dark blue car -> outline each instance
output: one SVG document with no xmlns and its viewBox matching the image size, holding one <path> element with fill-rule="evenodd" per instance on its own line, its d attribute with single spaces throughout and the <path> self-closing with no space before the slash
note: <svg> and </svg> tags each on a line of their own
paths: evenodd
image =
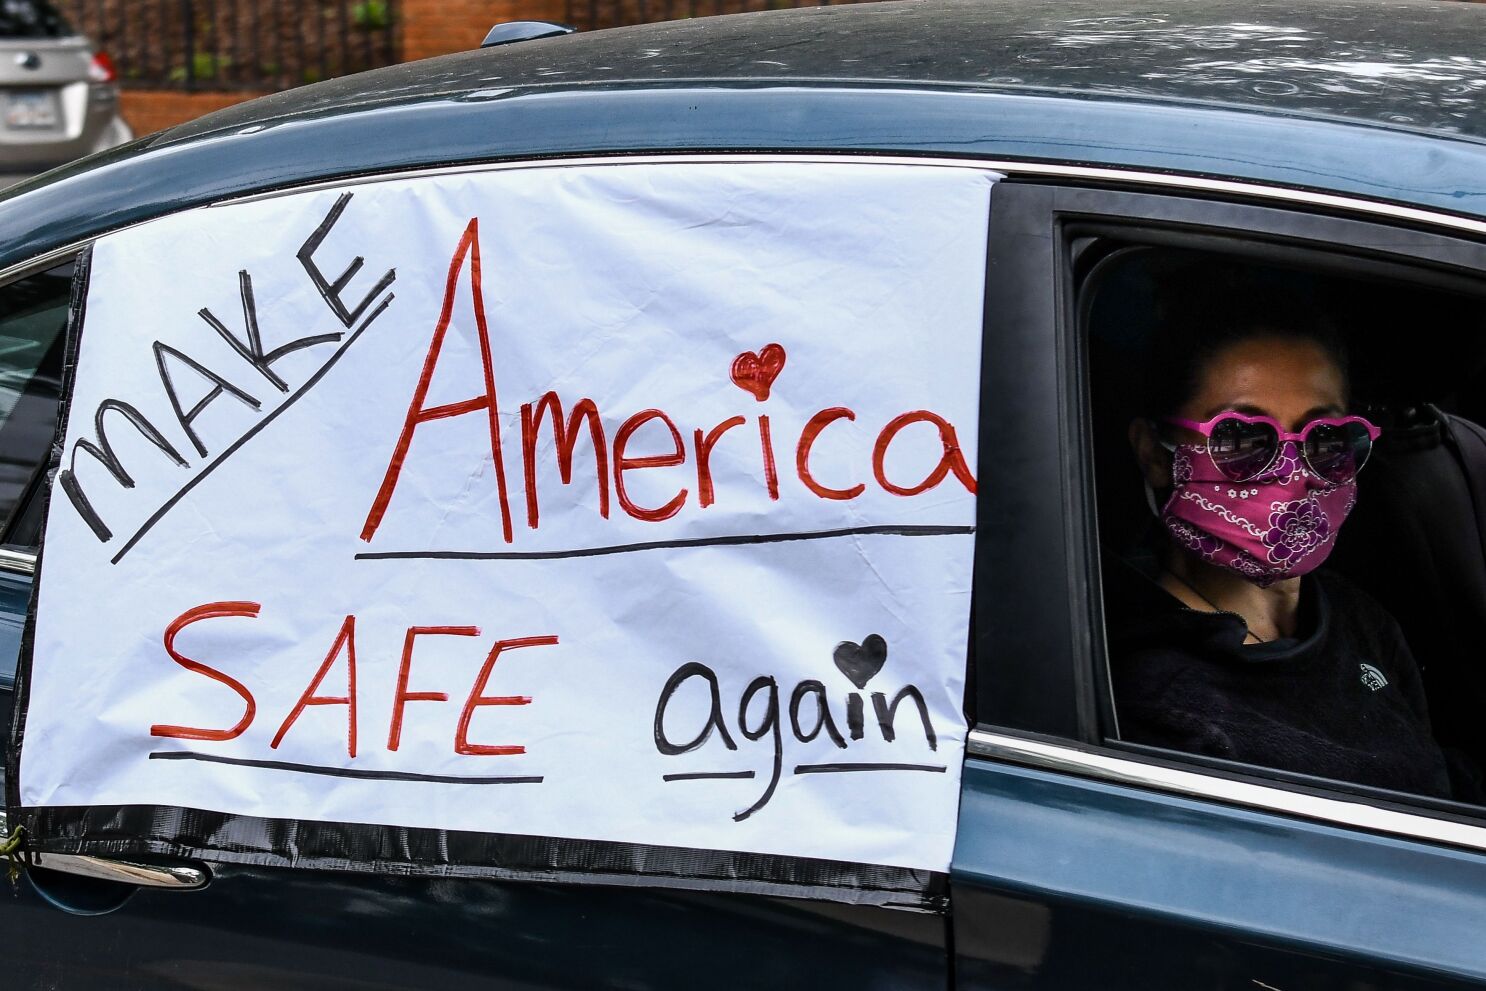
<svg viewBox="0 0 1486 991">
<path fill-rule="evenodd" d="M 932 897 L 909 908 L 723 890 L 372 874 L 160 856 L 35 855 L 13 894 L 0 892 L 0 987 L 329 988 L 456 987 L 1404 990 L 1486 985 L 1486 579 L 1486 297 L 1486 8 L 1436 0 L 1057 2 L 902 0 L 711 18 L 528 40 L 325 82 L 222 111 L 29 181 L 0 197 L 0 619 L 4 690 L 11 695 L 43 532 L 50 456 L 67 373 L 66 320 L 76 264 L 95 238 L 194 207 L 382 178 L 616 160 L 639 162 L 929 163 L 993 172 L 983 329 L 974 575 L 965 706 L 969 724 L 953 866 Z M 1418 666 L 1427 730 L 1450 765 L 1449 783 L 1428 794 L 1355 775 L 1140 738 L 1112 668 L 1119 563 L 1151 521 L 1126 438 L 1165 293 L 1234 280 L 1323 312 L 1349 348 L 1353 410 L 1380 427 L 1356 507 L 1327 564 L 1396 621 Z M 1320 696 L 1281 701 L 1293 713 L 1355 704 Z M 1365 665 L 1358 691 L 1388 691 L 1390 677 Z"/>
</svg>

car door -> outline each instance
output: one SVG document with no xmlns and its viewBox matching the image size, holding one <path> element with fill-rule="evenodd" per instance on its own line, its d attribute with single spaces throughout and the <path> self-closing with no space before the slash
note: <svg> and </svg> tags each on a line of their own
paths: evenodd
<svg viewBox="0 0 1486 991">
<path fill-rule="evenodd" d="M 1094 449 L 1101 413 L 1089 401 L 1091 354 L 1080 291 L 1089 275 L 1085 251 L 1100 243 L 1199 251 L 1290 268 L 1308 279 L 1341 278 L 1354 287 L 1397 279 L 1398 292 L 1440 292 L 1478 301 L 1486 259 L 1479 224 L 1449 218 L 1404 227 L 1391 207 L 1350 202 L 1338 217 L 1305 194 L 1187 183 L 1210 194 L 1206 201 L 1150 190 L 1163 180 L 1144 176 L 1124 191 L 1045 183 L 1027 174 L 1000 188 L 993 234 L 991 307 L 1008 321 L 986 355 L 981 466 L 1001 465 L 1010 483 L 982 494 L 975 635 L 980 723 L 971 734 L 953 878 L 956 985 L 965 988 L 1103 989 L 1165 987 L 1238 989 L 1478 987 L 1486 980 L 1486 819 L 1480 806 L 1435 801 L 1121 742 L 1106 669 L 1099 558 L 1114 556 L 1107 519 L 1097 519 Z M 1380 330 L 1367 341 L 1367 360 L 1402 378 L 1409 367 L 1440 375 L 1466 361 L 1463 351 L 1433 343 L 1455 319 L 1440 308 Z M 1452 639 L 1480 637 L 1464 613 L 1445 614 Z M 1361 584 L 1387 585 L 1375 562 L 1352 576 Z M 1437 736 L 1446 732 L 1448 701 L 1438 700 Z M 1427 632 L 1404 628 L 1419 651 Z M 1432 500 L 1426 513 L 1446 513 L 1444 501 Z"/>
<path fill-rule="evenodd" d="M 386 876 L 154 859 L 146 868 L 200 870 L 211 879 L 202 888 L 170 887 L 155 874 L 135 874 L 142 884 L 123 883 L 117 863 L 45 858 L 22 879 L 18 898 L 4 901 L 5 929 L 15 937 L 4 963 L 7 986 L 138 987 L 274 986 L 279 987 L 425 987 L 452 983 L 462 987 L 790 987 L 822 983 L 865 988 L 943 987 L 949 980 L 948 915 L 820 900 L 657 888 Z M 46 380 L 36 387 L 52 402 L 38 413 L 12 487 L 29 489 L 6 532 L 22 544 L 0 562 L 15 569 L 3 578 L 7 627 L 19 632 L 29 601 L 28 571 L 40 532 L 38 489 L 48 481 L 34 474 L 47 448 L 59 390 L 60 337 L 54 337 Z M 52 267 L 45 276 L 16 272 L 4 290 L 28 293 L 37 279 L 45 283 L 52 318 L 65 315 L 70 269 Z M 8 458 L 8 425 L 0 427 L 0 459 Z M 0 645 L 12 665 L 17 640 Z M 0 333 L 11 319 L 0 312 Z"/>
</svg>

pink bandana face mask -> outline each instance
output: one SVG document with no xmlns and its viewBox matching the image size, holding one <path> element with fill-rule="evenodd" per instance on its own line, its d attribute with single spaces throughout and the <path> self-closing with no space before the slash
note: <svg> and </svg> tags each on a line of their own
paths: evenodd
<svg viewBox="0 0 1486 991">
<path fill-rule="evenodd" d="M 1238 484 L 1222 476 L 1202 446 L 1176 445 L 1173 456 L 1173 492 L 1159 516 L 1176 542 L 1206 561 L 1233 570 L 1262 588 L 1282 579 L 1301 576 L 1317 568 L 1331 552 L 1336 533 L 1357 501 L 1355 480 L 1331 485 L 1306 468 L 1295 441 L 1284 441 L 1274 465 L 1253 479 Z"/>
</svg>

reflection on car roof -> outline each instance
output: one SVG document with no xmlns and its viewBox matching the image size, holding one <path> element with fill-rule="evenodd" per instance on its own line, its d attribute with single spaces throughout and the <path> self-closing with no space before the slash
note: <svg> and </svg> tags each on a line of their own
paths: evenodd
<svg viewBox="0 0 1486 991">
<path fill-rule="evenodd" d="M 716 18 L 695 18 L 538 40 L 383 69 L 299 89 L 252 105 L 230 108 L 170 132 L 170 140 L 289 116 L 338 114 L 376 105 L 472 95 L 495 90 L 607 85 L 673 85 L 701 81 L 838 85 L 845 82 L 1063 93 L 1127 100 L 1196 103 L 1347 120 L 1486 139 L 1486 61 L 1478 41 L 1486 24 L 1486 10 L 1474 4 L 1416 0 L 1353 0 L 1297 4 L 1285 0 L 1162 0 L 1152 3 L 1063 0 L 1056 4 L 1031 4 L 1018 0 L 902 0 L 895 2 L 794 9 Z"/>
</svg>

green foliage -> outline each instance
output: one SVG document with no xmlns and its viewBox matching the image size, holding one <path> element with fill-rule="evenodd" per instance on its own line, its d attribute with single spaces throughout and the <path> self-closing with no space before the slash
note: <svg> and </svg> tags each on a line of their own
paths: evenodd
<svg viewBox="0 0 1486 991">
<path fill-rule="evenodd" d="M 384 30 L 389 26 L 391 18 L 388 3 L 384 0 L 362 0 L 351 7 L 351 22 L 358 29 L 367 31 Z"/>
<path fill-rule="evenodd" d="M 191 65 L 192 75 L 195 80 L 209 80 L 216 79 L 233 64 L 232 59 L 209 52 L 196 52 L 192 58 Z M 186 67 L 182 65 L 171 68 L 168 77 L 171 82 L 184 82 L 187 77 Z"/>
</svg>

